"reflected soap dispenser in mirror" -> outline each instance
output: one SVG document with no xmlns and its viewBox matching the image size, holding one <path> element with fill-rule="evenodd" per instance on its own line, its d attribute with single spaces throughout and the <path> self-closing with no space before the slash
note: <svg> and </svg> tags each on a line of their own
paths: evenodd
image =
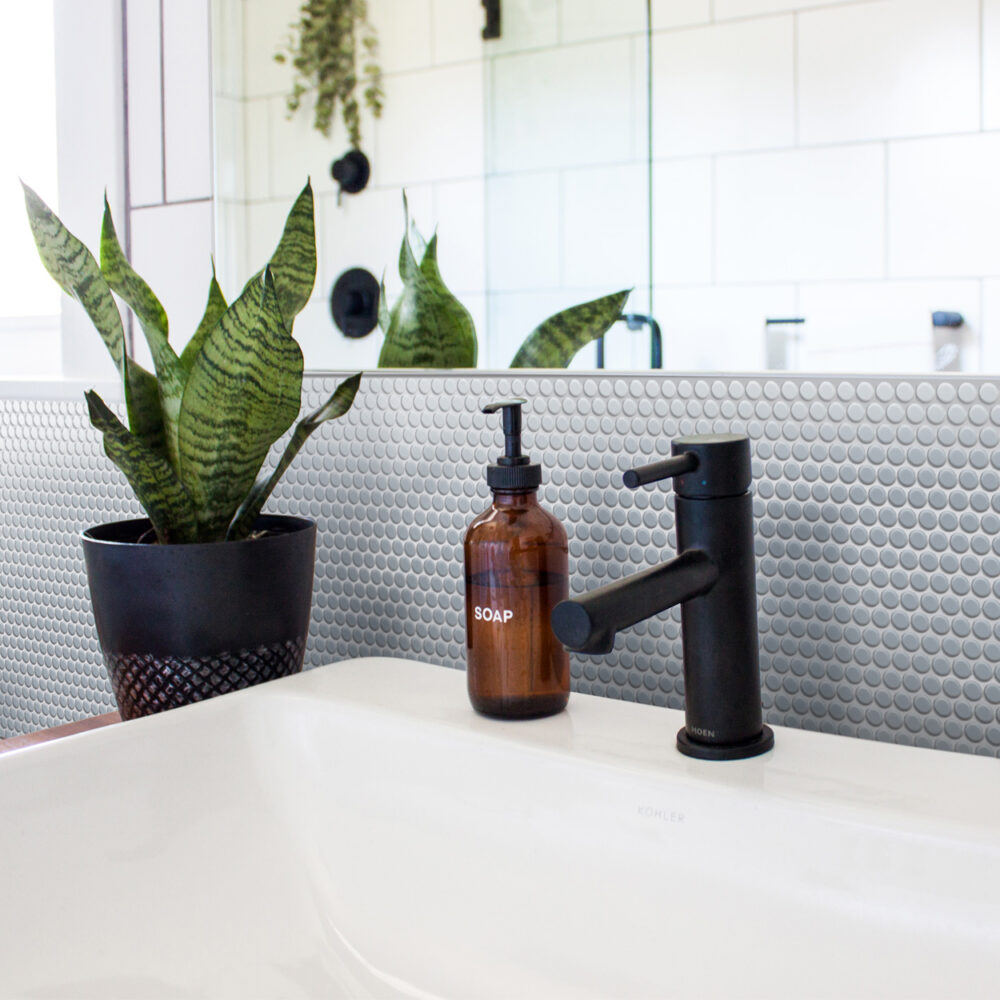
<svg viewBox="0 0 1000 1000">
<path fill-rule="evenodd" d="M 488 414 L 503 412 L 504 452 L 487 469 L 486 480 L 494 496 L 490 507 L 471 522 L 464 540 L 466 603 L 468 693 L 473 707 L 482 714 L 503 718 L 531 718 L 556 714 L 566 706 L 569 696 L 570 672 L 568 654 L 552 632 L 550 621 L 553 608 L 568 597 L 568 538 L 561 523 L 538 503 L 537 491 L 541 481 L 541 467 L 521 452 L 521 409 L 525 399 L 511 399 L 490 404 L 482 410 Z"/>
</svg>

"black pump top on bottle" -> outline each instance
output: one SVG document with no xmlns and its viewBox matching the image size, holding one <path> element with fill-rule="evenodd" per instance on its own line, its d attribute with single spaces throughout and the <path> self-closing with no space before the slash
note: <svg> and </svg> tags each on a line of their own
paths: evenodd
<svg viewBox="0 0 1000 1000">
<path fill-rule="evenodd" d="M 505 446 L 503 455 L 498 456 L 496 463 L 487 466 L 487 485 L 494 491 L 524 492 L 536 490 L 541 482 L 541 465 L 531 463 L 529 457 L 521 453 L 521 406 L 527 402 L 523 399 L 516 398 L 492 403 L 484 407 L 482 412 L 488 415 L 502 410 Z"/>
</svg>

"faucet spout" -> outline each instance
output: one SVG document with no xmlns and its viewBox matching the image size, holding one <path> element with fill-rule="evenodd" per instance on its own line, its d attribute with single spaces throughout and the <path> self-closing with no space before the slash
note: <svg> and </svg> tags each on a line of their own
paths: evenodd
<svg viewBox="0 0 1000 1000">
<path fill-rule="evenodd" d="M 581 596 L 561 602 L 553 611 L 551 621 L 556 637 L 570 650 L 592 654 L 605 654 L 612 651 L 617 633 L 669 608 L 707 593 L 717 581 L 719 574 L 717 566 L 706 552 L 700 549 L 692 549 L 663 564 L 619 580 Z"/>
<path fill-rule="evenodd" d="M 739 760 L 769 751 L 775 742 L 773 732 L 763 722 L 760 682 L 750 441 L 742 434 L 691 435 L 672 441 L 672 457 L 625 472 L 624 483 L 629 489 L 673 478 L 677 556 L 671 561 L 556 605 L 550 619 L 555 636 L 570 650 L 597 655 L 611 653 L 617 632 L 676 605 L 681 604 L 685 725 L 676 738 L 679 752 L 703 760 Z"/>
</svg>

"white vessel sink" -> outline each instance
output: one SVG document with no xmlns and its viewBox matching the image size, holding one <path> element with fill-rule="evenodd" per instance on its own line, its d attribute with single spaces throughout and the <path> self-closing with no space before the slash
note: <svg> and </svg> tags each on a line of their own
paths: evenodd
<svg viewBox="0 0 1000 1000">
<path fill-rule="evenodd" d="M 463 674 L 407 661 L 373 658 L 337 664 L 196 706 L 5 755 L 0 769 L 0 995 L 22 997 L 559 997 L 994 997 L 1000 990 L 1000 761 L 779 729 L 772 753 L 743 762 L 713 763 L 684 758 L 673 748 L 681 713 L 574 694 L 563 715 L 534 722 L 499 723 L 475 716 L 467 704 Z"/>
</svg>

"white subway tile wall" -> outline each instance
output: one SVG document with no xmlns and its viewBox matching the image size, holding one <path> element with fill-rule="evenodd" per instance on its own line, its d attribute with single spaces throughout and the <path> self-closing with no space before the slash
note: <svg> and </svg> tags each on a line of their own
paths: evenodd
<svg viewBox="0 0 1000 1000">
<path fill-rule="evenodd" d="M 160 12 L 158 3 L 136 2 L 128 3 L 127 18 L 127 47 L 128 147 L 131 201 L 133 205 L 161 204 L 164 198 L 163 183 L 164 178 L 162 92 L 160 69 L 161 53 Z"/>
<path fill-rule="evenodd" d="M 854 6 L 842 6 L 807 12 L 798 17 L 798 83 L 799 141 L 804 144 L 854 141 L 973 131 L 979 129 L 979 0 L 886 0 Z"/>
<path fill-rule="evenodd" d="M 165 200 L 169 202 L 190 201 L 211 197 L 213 189 L 212 172 L 212 124 L 211 107 L 204 99 L 211 91 L 210 44 L 209 35 L 209 4 L 204 0 L 171 0 L 162 7 L 164 141 L 165 157 Z"/>
<path fill-rule="evenodd" d="M 351 345 L 330 326 L 326 304 L 332 282 L 348 266 L 365 266 L 394 288 L 404 186 L 423 230 L 439 230 L 442 273 L 481 321 L 482 364 L 505 365 L 531 321 L 585 293 L 635 285 L 630 309 L 652 308 L 664 329 L 666 366 L 756 367 L 762 363 L 764 319 L 779 313 L 806 316 L 799 364 L 823 370 L 921 369 L 931 364 L 931 310 L 963 312 L 966 364 L 1000 368 L 1000 193 L 1000 3 L 994 0 L 652 0 L 652 66 L 648 66 L 643 0 L 504 0 L 502 39 L 482 41 L 483 9 L 469 0 L 371 0 L 371 16 L 379 31 L 387 101 L 383 119 L 363 121 L 364 146 L 373 158 L 370 188 L 338 206 L 328 166 L 349 146 L 338 122 L 329 141 L 315 133 L 305 112 L 289 121 L 284 104 L 292 73 L 272 57 L 297 15 L 298 0 L 216 0 L 216 223 L 227 251 L 244 258 L 219 268 L 222 275 L 244 274 L 259 262 L 288 203 L 310 174 L 318 199 L 320 270 L 310 322 L 316 324 L 314 367 L 375 364 L 379 333 Z M 133 205 L 212 197 L 205 167 L 203 112 L 192 135 L 171 126 L 208 78 L 198 32 L 208 0 L 184 0 L 175 6 L 128 0 Z M 646 337 L 621 330 L 609 337 L 608 363 L 647 364 Z M 652 87 L 652 188 L 647 191 L 647 68 Z M 239 207 L 252 205 L 250 233 L 237 236 Z"/>
<path fill-rule="evenodd" d="M 971 277 L 1000 274 L 1000 132 L 891 143 L 889 147 L 888 176 L 888 264 L 891 277 L 923 277 L 942 276 Z"/>
<path fill-rule="evenodd" d="M 884 148 L 882 143 L 721 156 L 716 161 L 716 229 L 717 279 L 722 284 L 755 282 L 882 277 L 884 262 Z"/>
</svg>

